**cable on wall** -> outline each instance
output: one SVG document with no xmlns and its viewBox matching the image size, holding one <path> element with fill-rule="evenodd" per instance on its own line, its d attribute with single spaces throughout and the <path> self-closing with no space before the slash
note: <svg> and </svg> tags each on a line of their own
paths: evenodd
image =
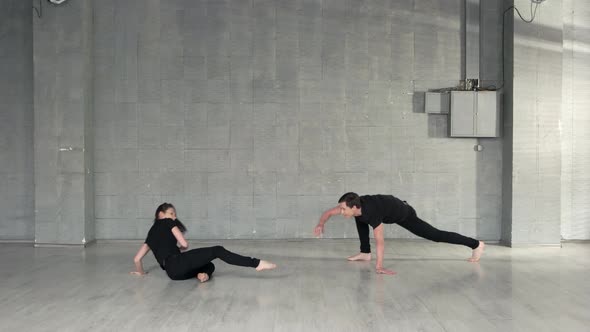
<svg viewBox="0 0 590 332">
<path fill-rule="evenodd" d="M 503 89 L 505 78 L 504 70 L 505 54 L 505 35 L 504 37 L 505 29 L 505 21 L 506 13 L 513 9 L 515 10 L 519 17 L 522 21 L 528 24 L 533 22 L 536 16 L 537 9 L 539 5 L 547 0 L 531 0 L 530 5 L 530 14 L 531 18 L 527 20 L 522 15 L 517 7 L 513 5 L 504 10 L 502 18 L 502 84 L 499 89 Z M 534 10 L 532 9 L 534 4 Z"/>
<path fill-rule="evenodd" d="M 43 1 L 39 0 L 39 4 L 38 8 L 34 6 L 31 7 L 35 10 L 35 11 L 39 19 L 40 18 L 42 17 L 42 2 Z"/>
</svg>

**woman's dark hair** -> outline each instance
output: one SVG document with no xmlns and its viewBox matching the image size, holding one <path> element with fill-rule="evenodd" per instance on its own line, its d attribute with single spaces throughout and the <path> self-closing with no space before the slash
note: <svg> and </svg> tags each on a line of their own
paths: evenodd
<svg viewBox="0 0 590 332">
<path fill-rule="evenodd" d="M 165 202 L 159 206 L 158 207 L 155 213 L 154 223 L 155 222 L 159 219 L 159 214 L 160 212 L 165 213 L 168 209 L 172 208 L 176 210 L 173 204 Z M 177 226 L 182 233 L 186 232 L 186 228 L 182 222 L 178 219 L 176 220 L 178 224 Z"/>
<path fill-rule="evenodd" d="M 339 199 L 338 203 L 340 203 L 345 202 L 347 207 L 352 208 L 355 206 L 359 208 L 361 208 L 361 203 L 359 195 L 353 192 L 349 192 L 345 194 Z"/>
</svg>

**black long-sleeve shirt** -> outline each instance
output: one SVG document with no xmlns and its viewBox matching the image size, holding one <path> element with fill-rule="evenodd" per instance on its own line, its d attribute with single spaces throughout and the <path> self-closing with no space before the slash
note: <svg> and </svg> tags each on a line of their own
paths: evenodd
<svg viewBox="0 0 590 332">
<path fill-rule="evenodd" d="M 369 225 L 374 229 L 383 223 L 390 224 L 404 220 L 408 215 L 411 210 L 409 206 L 403 201 L 391 195 L 365 195 L 360 197 L 361 203 L 361 211 L 362 215 L 355 217 L 356 225 L 361 245 L 361 252 L 366 253 L 370 253 Z"/>
</svg>

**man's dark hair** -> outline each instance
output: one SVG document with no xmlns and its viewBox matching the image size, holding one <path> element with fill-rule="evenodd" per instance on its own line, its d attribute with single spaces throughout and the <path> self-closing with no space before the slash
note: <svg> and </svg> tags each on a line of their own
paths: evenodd
<svg viewBox="0 0 590 332">
<path fill-rule="evenodd" d="M 345 194 L 339 199 L 338 203 L 340 203 L 345 202 L 347 207 L 352 208 L 355 206 L 358 208 L 361 208 L 361 203 L 359 195 L 353 192 L 349 192 Z"/>
</svg>

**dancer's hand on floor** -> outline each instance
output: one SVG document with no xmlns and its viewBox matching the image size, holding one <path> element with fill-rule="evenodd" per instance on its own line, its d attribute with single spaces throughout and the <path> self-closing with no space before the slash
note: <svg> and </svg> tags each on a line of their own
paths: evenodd
<svg viewBox="0 0 590 332">
<path fill-rule="evenodd" d="M 377 274 L 395 275 L 397 273 L 395 272 L 381 267 L 377 267 L 376 270 Z"/>
<path fill-rule="evenodd" d="M 321 237 L 323 234 L 324 230 L 324 226 L 319 224 L 314 228 L 314 233 L 316 237 Z"/>
<path fill-rule="evenodd" d="M 136 271 L 131 271 L 130 274 L 132 275 L 139 276 L 143 276 L 147 274 L 147 272 L 143 272 L 143 273 Z"/>
</svg>

